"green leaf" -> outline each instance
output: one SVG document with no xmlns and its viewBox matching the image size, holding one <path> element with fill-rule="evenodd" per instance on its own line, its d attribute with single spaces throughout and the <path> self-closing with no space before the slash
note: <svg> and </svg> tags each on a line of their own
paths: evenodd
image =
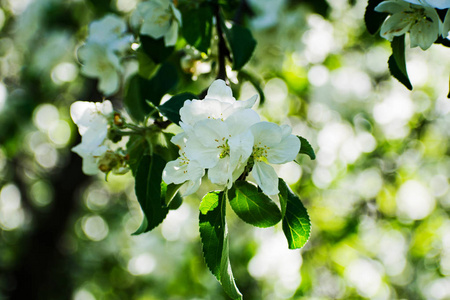
<svg viewBox="0 0 450 300">
<path fill-rule="evenodd" d="M 366 27 L 370 34 L 375 34 L 380 28 L 382 24 L 388 15 L 387 13 L 380 13 L 375 11 L 374 8 L 380 3 L 385 0 L 369 0 L 364 16 Z"/>
<path fill-rule="evenodd" d="M 207 2 L 206 4 L 196 8 L 195 7 L 189 8 L 184 10 L 182 15 L 183 23 L 182 29 L 182 33 L 186 41 L 197 49 L 202 52 L 207 53 L 211 43 L 212 24 L 213 14 L 211 6 Z"/>
<path fill-rule="evenodd" d="M 281 220 L 281 214 L 277 205 L 265 194 L 259 191 L 257 187 L 245 181 L 236 181 L 232 188 L 228 192 L 228 197 L 232 208 L 239 217 L 244 221 L 255 226 L 264 228 L 273 226 Z"/>
<path fill-rule="evenodd" d="M 301 147 L 299 153 L 308 155 L 313 161 L 316 157 L 315 153 L 312 147 L 308 141 L 304 138 L 300 136 L 296 136 L 300 139 L 301 145 Z"/>
<path fill-rule="evenodd" d="M 166 117 L 171 121 L 176 124 L 179 125 L 180 117 L 179 111 L 184 104 L 185 100 L 195 99 L 198 97 L 197 96 L 193 94 L 189 93 L 183 93 L 174 96 L 166 102 L 158 107 L 158 109 L 162 115 Z"/>
<path fill-rule="evenodd" d="M 282 209 L 282 213 L 283 219 L 282 223 L 283 231 L 286 237 L 290 249 L 297 249 L 303 247 L 309 239 L 311 231 L 311 225 L 309 216 L 299 197 L 292 192 L 287 184 L 280 177 L 279 182 L 279 197 Z"/>
<path fill-rule="evenodd" d="M 125 86 L 124 105 L 130 116 L 136 121 L 143 121 L 146 115 L 150 113 L 152 109 L 145 101 L 142 94 L 141 88 L 147 81 L 137 74 L 131 76 L 127 83 L 126 88 Z"/>
<path fill-rule="evenodd" d="M 129 157 L 127 162 L 130 167 L 131 170 L 133 175 L 136 176 L 136 172 L 140 162 L 144 154 L 146 154 L 148 150 L 148 146 L 147 142 L 145 138 L 141 136 L 131 136 L 128 142 L 126 147 L 127 149 L 127 153 Z"/>
<path fill-rule="evenodd" d="M 139 228 L 133 235 L 135 235 L 150 231 L 160 224 L 165 218 L 168 212 L 168 209 L 165 203 L 165 198 L 161 198 L 161 190 L 162 172 L 166 163 L 162 158 L 157 155 L 150 156 L 146 155 L 141 160 L 137 169 L 135 180 L 135 192 L 144 215 L 144 219 L 142 224 Z"/>
<path fill-rule="evenodd" d="M 159 64 L 164 61 L 172 54 L 174 50 L 173 46 L 169 47 L 165 47 L 164 38 L 155 39 L 149 36 L 145 35 L 140 35 L 141 44 L 144 51 L 154 62 Z"/>
<path fill-rule="evenodd" d="M 393 53 L 390 57 L 388 63 L 389 68 L 391 75 L 401 82 L 404 86 L 410 90 L 412 90 L 412 86 L 409 79 L 407 72 L 406 66 L 405 51 L 405 35 L 400 36 L 396 36 L 391 43 Z"/>
<path fill-rule="evenodd" d="M 206 214 L 210 211 L 213 211 L 218 205 L 219 204 L 218 197 L 219 192 L 211 192 L 209 193 L 203 197 L 202 201 L 201 201 L 199 209 L 202 214 Z"/>
<path fill-rule="evenodd" d="M 155 75 L 150 79 L 146 79 L 137 74 L 131 76 L 125 90 L 124 105 L 131 117 L 137 121 L 143 121 L 145 118 L 153 109 L 148 105 L 147 100 L 151 102 L 155 105 L 159 105 L 161 98 L 178 83 L 178 75 L 174 66 L 169 63 L 164 63 L 159 68 Z"/>
<path fill-rule="evenodd" d="M 256 46 L 256 41 L 253 37 L 251 33 L 248 29 L 237 24 L 232 24 L 231 28 L 229 28 L 224 24 L 222 24 L 222 28 L 225 34 L 230 47 L 233 58 L 233 70 L 240 70 L 250 59 Z"/>
<path fill-rule="evenodd" d="M 202 242 L 205 261 L 209 269 L 221 284 L 227 294 L 233 299 L 242 299 L 242 295 L 236 285 L 231 269 L 229 258 L 229 244 L 225 217 L 226 199 L 225 192 L 209 192 L 202 200 L 203 205 L 203 209 L 206 213 L 199 212 L 199 220 L 200 234 Z"/>
<path fill-rule="evenodd" d="M 161 199 L 164 199 L 166 206 L 170 206 L 171 203 L 177 194 L 182 184 L 171 184 L 167 185 L 164 181 L 161 181 Z"/>
</svg>

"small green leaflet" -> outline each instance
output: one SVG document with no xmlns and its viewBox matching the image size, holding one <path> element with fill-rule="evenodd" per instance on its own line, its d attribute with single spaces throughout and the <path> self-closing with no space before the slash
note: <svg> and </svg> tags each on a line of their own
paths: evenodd
<svg viewBox="0 0 450 300">
<path fill-rule="evenodd" d="M 296 136 L 300 139 L 301 145 L 301 147 L 299 152 L 300 154 L 304 154 L 308 155 L 313 161 L 316 158 L 315 153 L 312 147 L 308 141 L 304 138 L 300 136 Z"/>
<path fill-rule="evenodd" d="M 171 98 L 167 101 L 158 107 L 159 112 L 166 117 L 171 121 L 176 124 L 179 125 L 180 120 L 180 116 L 179 111 L 183 106 L 185 101 L 188 100 L 196 99 L 197 97 L 196 95 L 189 93 L 183 93 L 176 95 Z"/>
<path fill-rule="evenodd" d="M 290 249 L 295 249 L 302 248 L 309 239 L 311 231 L 311 225 L 309 216 L 299 197 L 293 193 L 283 179 L 279 178 L 279 197 L 281 205 L 283 218 L 282 223 L 283 231 L 286 237 Z"/>
<path fill-rule="evenodd" d="M 230 29 L 223 22 L 222 29 L 225 34 L 231 50 L 233 58 L 233 70 L 240 70 L 250 59 L 256 46 L 256 41 L 253 37 L 251 33 L 248 29 L 237 24 L 232 24 Z"/>
<path fill-rule="evenodd" d="M 391 45 L 393 53 L 388 60 L 388 64 L 391 75 L 401 82 L 404 86 L 410 90 L 413 88 L 411 84 L 407 73 L 405 55 L 405 35 L 397 36 L 393 38 Z"/>
<path fill-rule="evenodd" d="M 156 155 L 150 156 L 145 154 L 142 158 L 137 169 L 135 180 L 135 192 L 144 215 L 144 219 L 139 229 L 132 235 L 135 235 L 150 231 L 159 225 L 165 218 L 168 212 L 168 209 L 165 203 L 165 197 L 161 198 L 161 190 L 162 172 L 166 163 L 160 156 Z"/>
<path fill-rule="evenodd" d="M 370 34 L 375 34 L 380 28 L 382 24 L 388 15 L 387 13 L 380 13 L 375 11 L 374 9 L 377 5 L 383 1 L 384 0 L 369 0 L 366 9 L 364 17 L 365 21 L 366 27 Z"/>
<path fill-rule="evenodd" d="M 206 264 L 212 273 L 221 284 L 225 292 L 233 299 L 242 299 L 242 295 L 236 285 L 231 269 L 229 258 L 229 246 L 226 221 L 225 220 L 226 196 L 224 192 L 215 191 L 209 193 L 204 197 L 200 206 L 199 222 L 201 241 L 202 239 L 203 252 Z"/>
<path fill-rule="evenodd" d="M 212 24 L 213 14 L 211 6 L 209 3 L 205 3 L 197 8 L 194 7 L 183 10 L 183 25 L 181 28 L 184 37 L 189 44 L 193 46 L 197 49 L 202 52 L 207 53 L 211 43 L 212 28 Z"/>
<path fill-rule="evenodd" d="M 274 226 L 276 224 L 281 220 L 281 214 L 277 205 L 265 194 L 259 191 L 257 187 L 245 181 L 236 181 L 232 188 L 228 192 L 228 197 L 232 208 L 235 212 L 243 221 L 255 226 L 263 228 Z"/>
</svg>

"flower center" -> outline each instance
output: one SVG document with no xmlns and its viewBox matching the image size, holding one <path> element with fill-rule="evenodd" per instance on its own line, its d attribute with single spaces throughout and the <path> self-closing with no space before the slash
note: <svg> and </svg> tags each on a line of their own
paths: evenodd
<svg viewBox="0 0 450 300">
<path fill-rule="evenodd" d="M 253 147 L 253 151 L 251 156 L 252 156 L 254 161 L 262 161 L 266 162 L 267 160 L 267 154 L 268 154 L 267 150 L 271 149 L 267 145 L 263 145 L 260 141 L 258 144 Z"/>
<path fill-rule="evenodd" d="M 227 140 L 224 136 L 221 140 L 217 139 L 214 140 L 218 143 L 220 144 L 216 147 L 219 149 L 222 149 L 221 154 L 220 152 L 219 157 L 220 159 L 224 158 L 230 154 L 230 148 L 228 142 L 228 138 Z"/>
</svg>

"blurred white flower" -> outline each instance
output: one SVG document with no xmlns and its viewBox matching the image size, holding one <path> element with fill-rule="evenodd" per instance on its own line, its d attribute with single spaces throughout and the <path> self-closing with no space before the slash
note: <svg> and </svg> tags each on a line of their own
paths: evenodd
<svg viewBox="0 0 450 300">
<path fill-rule="evenodd" d="M 93 43 L 101 45 L 110 50 L 123 51 L 131 45 L 132 39 L 132 34 L 126 34 L 127 28 L 125 21 L 121 18 L 113 14 L 109 14 L 101 19 L 93 22 L 89 26 L 89 34 L 87 38 L 86 43 Z"/>
<path fill-rule="evenodd" d="M 449 9 L 446 14 L 445 17 L 442 28 L 442 32 L 441 34 L 443 38 L 447 38 L 449 34 L 450 30 L 450 9 Z"/>
<path fill-rule="evenodd" d="M 99 82 L 99 90 L 106 95 L 112 95 L 118 91 L 120 84 L 120 74 L 122 70 L 119 57 L 116 54 L 100 45 L 94 43 L 90 44 L 88 43 L 79 49 L 78 55 L 82 63 L 81 72 L 88 77 L 98 78 Z"/>
<path fill-rule="evenodd" d="M 253 163 L 252 173 L 258 185 L 266 195 L 274 195 L 278 193 L 278 176 L 273 168 L 267 163 L 278 164 L 283 164 L 294 160 L 300 149 L 300 139 L 291 134 L 292 129 L 289 125 L 279 126 L 276 124 L 268 122 L 259 122 L 250 128 L 254 138 L 254 144 L 252 154 L 250 160 L 250 167 Z"/>
<path fill-rule="evenodd" d="M 108 147 L 104 145 L 106 139 L 107 139 L 109 119 L 113 118 L 113 109 L 110 101 L 107 100 L 101 103 L 84 101 L 76 101 L 71 105 L 70 110 L 71 118 L 78 127 L 79 132 L 81 136 L 81 143 L 71 149 L 83 158 L 83 172 L 88 175 L 93 175 L 99 172 L 97 159 L 103 156 L 108 151 Z"/>
<path fill-rule="evenodd" d="M 140 32 L 141 34 L 150 36 L 155 39 L 158 39 L 164 37 L 165 46 L 174 46 L 178 37 L 178 27 L 181 26 L 182 21 L 180 12 L 174 5 L 171 0 L 149 0 L 138 4 L 137 8 L 133 13 L 131 17 L 131 25 L 136 28 L 140 27 Z"/>
<path fill-rule="evenodd" d="M 375 7 L 375 11 L 393 14 L 385 20 L 381 27 L 380 35 L 391 42 L 394 36 L 400 36 L 408 32 L 410 33 L 410 44 L 412 48 L 418 46 L 424 50 L 428 49 L 436 40 L 440 32 L 441 21 L 435 9 L 429 5 L 423 4 L 419 5 L 408 3 L 404 1 L 394 0 L 389 0 L 381 3 Z"/>
</svg>

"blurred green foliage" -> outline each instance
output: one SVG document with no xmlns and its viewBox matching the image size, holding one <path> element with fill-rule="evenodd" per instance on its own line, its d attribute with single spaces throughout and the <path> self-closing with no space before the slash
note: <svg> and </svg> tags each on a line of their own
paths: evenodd
<svg viewBox="0 0 450 300">
<path fill-rule="evenodd" d="M 303 155 L 294 163 L 281 167 L 278 172 L 300 197 L 308 210 L 312 223 L 312 236 L 303 250 L 289 250 L 280 223 L 274 228 L 256 229 L 243 222 L 228 208 L 231 261 L 237 284 L 245 299 L 448 299 L 450 295 L 450 189 L 450 150 L 449 146 L 450 104 L 446 98 L 450 65 L 447 48 L 434 44 L 427 52 L 407 48 L 406 57 L 409 77 L 414 88 L 411 93 L 388 75 L 387 62 L 391 51 L 389 43 L 367 33 L 364 24 L 365 1 L 305 1 L 248 1 L 254 15 L 246 20 L 258 44 L 245 72 L 259 75 L 266 100 L 258 109 L 269 121 L 291 124 L 294 134 L 308 138 L 318 157 L 313 161 Z M 209 272 L 202 257 L 198 225 L 198 208 L 201 198 L 213 187 L 205 185 L 194 195 L 187 198 L 178 210 L 170 211 L 164 223 L 152 232 L 137 236 L 130 235 L 141 225 L 142 217 L 134 192 L 132 175 L 88 178 L 81 173 L 81 160 L 69 150 L 79 138 L 67 110 L 75 100 L 99 101 L 103 97 L 96 89 L 96 82 L 80 75 L 76 52 L 86 35 L 88 23 L 110 11 L 127 17 L 137 2 L 124 0 L 111 1 L 1 0 L 0 19 L 0 179 L 0 299 L 138 299 L 227 299 L 220 285 Z M 186 78 L 197 78 L 195 82 L 180 78 L 187 91 L 200 93 L 214 77 L 197 71 L 193 63 L 184 69 Z M 245 100 L 258 92 L 250 82 L 237 82 L 231 70 L 229 74 L 235 93 Z M 117 107 L 122 99 L 117 96 L 111 99 Z M 192 55 L 188 63 L 203 61 Z"/>
</svg>

